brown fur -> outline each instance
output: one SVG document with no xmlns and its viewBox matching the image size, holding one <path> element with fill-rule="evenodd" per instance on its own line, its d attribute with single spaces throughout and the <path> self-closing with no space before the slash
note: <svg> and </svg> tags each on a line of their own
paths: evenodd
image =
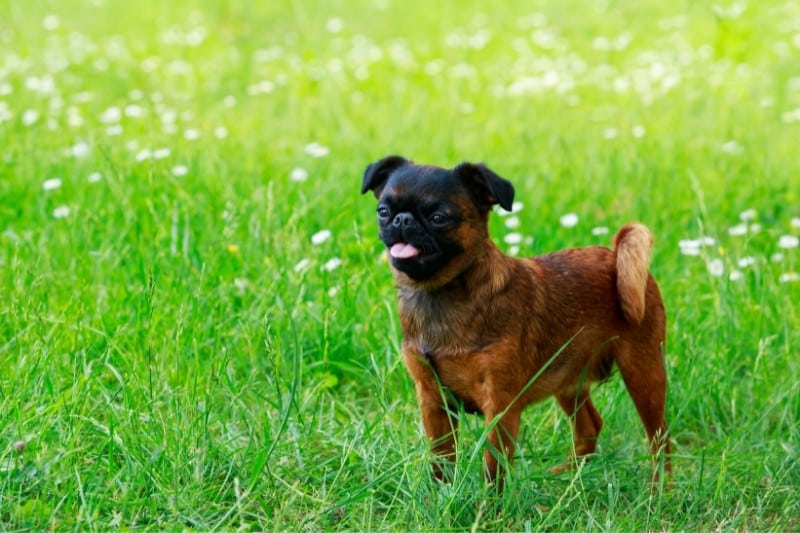
<svg viewBox="0 0 800 533">
<path fill-rule="evenodd" d="M 399 312 L 403 333 L 402 349 L 404 361 L 416 387 L 424 427 L 437 455 L 453 460 L 457 422 L 447 404 L 450 397 L 462 403 L 467 411 L 483 413 L 487 427 L 492 425 L 485 457 L 487 477 L 502 486 L 502 455 L 512 460 L 522 411 L 527 405 L 553 396 L 572 421 L 575 457 L 593 454 L 603 422 L 590 397 L 590 384 L 606 379 L 616 363 L 646 430 L 652 453 L 665 452 L 665 470 L 670 471 L 668 430 L 665 421 L 666 377 L 662 353 L 665 341 L 665 314 L 658 286 L 647 270 L 652 237 L 646 226 L 628 223 L 614 236 L 614 248 L 594 247 L 572 249 L 528 259 L 506 257 L 488 237 L 487 213 L 475 208 L 465 193 L 454 190 L 450 195 L 465 219 L 447 235 L 463 245 L 464 250 L 429 279 L 417 281 L 393 267 L 398 289 Z M 446 477 L 440 464 L 434 464 L 437 477 Z M 365 190 L 374 185 L 365 178 Z"/>
</svg>

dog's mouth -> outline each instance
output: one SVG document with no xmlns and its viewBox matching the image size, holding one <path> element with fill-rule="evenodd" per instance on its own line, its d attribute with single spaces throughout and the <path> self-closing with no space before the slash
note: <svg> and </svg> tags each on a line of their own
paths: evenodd
<svg viewBox="0 0 800 533">
<path fill-rule="evenodd" d="M 427 262 L 441 254 L 434 248 L 418 244 L 415 245 L 402 240 L 396 242 L 388 247 L 389 256 L 396 261 L 404 261 Z"/>
<path fill-rule="evenodd" d="M 431 279 L 448 263 L 449 258 L 464 250 L 453 248 L 443 249 L 435 242 L 427 242 L 423 239 L 418 240 L 413 244 L 401 238 L 397 240 L 392 239 L 387 242 L 387 254 L 393 267 L 416 281 L 421 281 Z"/>
<path fill-rule="evenodd" d="M 389 250 L 390 256 L 395 259 L 408 259 L 419 256 L 422 253 L 420 249 L 411 244 L 400 241 L 391 246 Z"/>
</svg>

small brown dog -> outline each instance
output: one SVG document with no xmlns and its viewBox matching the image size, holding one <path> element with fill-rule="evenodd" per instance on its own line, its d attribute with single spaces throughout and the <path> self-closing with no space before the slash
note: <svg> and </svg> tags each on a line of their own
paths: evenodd
<svg viewBox="0 0 800 533">
<path fill-rule="evenodd" d="M 514 195 L 513 185 L 481 164 L 463 163 L 452 169 L 418 165 L 397 155 L 370 164 L 363 177 L 362 193 L 372 190 L 378 200 L 377 213 L 381 239 L 387 247 L 397 287 L 404 361 L 416 387 L 424 427 L 436 454 L 453 460 L 457 423 L 452 410 L 458 401 L 466 411 L 482 413 L 490 432 L 485 453 L 486 475 L 502 489 L 501 454 L 512 460 L 521 412 L 529 404 L 553 395 L 572 421 L 575 457 L 593 454 L 603 422 L 590 398 L 590 384 L 607 379 L 615 362 L 647 431 L 652 453 L 665 452 L 664 470 L 669 471 L 669 442 L 665 420 L 666 378 L 662 349 L 665 341 L 665 314 L 658 286 L 647 270 L 652 237 L 647 227 L 628 223 L 615 235 L 613 251 L 603 247 L 573 249 L 528 259 L 506 257 L 488 237 L 488 215 L 495 203 L 510 211 Z M 441 463 L 434 463 L 436 477 L 445 478 Z M 573 460 L 558 469 L 569 468 Z"/>
</svg>

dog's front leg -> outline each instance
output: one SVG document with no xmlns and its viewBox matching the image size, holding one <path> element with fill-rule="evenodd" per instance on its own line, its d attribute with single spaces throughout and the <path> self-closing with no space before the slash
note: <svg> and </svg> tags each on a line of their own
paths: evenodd
<svg viewBox="0 0 800 533">
<path fill-rule="evenodd" d="M 438 390 L 432 391 L 425 386 L 417 383 L 417 393 L 422 416 L 423 425 L 427 435 L 431 442 L 432 450 L 441 460 L 434 461 L 433 466 L 434 477 L 443 481 L 449 481 L 452 476 L 452 464 L 455 460 L 455 443 L 457 428 L 457 419 L 451 415 L 447 407 L 443 402 Z"/>
<path fill-rule="evenodd" d="M 504 485 L 504 473 L 506 466 L 510 465 L 515 452 L 515 445 L 518 434 L 521 411 L 512 407 L 504 413 L 486 409 L 485 416 L 486 426 L 490 432 L 488 436 L 489 444 L 483 455 L 486 467 L 486 477 L 488 481 L 495 483 L 498 491 L 502 492 Z"/>
<path fill-rule="evenodd" d="M 452 464 L 455 460 L 455 442 L 458 422 L 456 417 L 452 416 L 443 396 L 433 370 L 428 362 L 412 351 L 404 349 L 404 357 L 407 368 L 414 381 L 424 429 L 431 442 L 432 451 L 442 459 L 433 462 L 433 473 L 436 478 L 443 481 L 449 480 L 451 476 Z"/>
</svg>

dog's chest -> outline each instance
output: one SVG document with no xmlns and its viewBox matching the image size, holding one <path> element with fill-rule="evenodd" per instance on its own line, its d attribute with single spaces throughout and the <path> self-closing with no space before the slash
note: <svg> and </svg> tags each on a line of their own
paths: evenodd
<svg viewBox="0 0 800 533">
<path fill-rule="evenodd" d="M 481 328 L 472 322 L 475 312 L 466 301 L 456 306 L 435 301 L 401 301 L 400 310 L 404 337 L 403 341 L 417 357 L 421 358 L 430 369 L 434 371 L 437 380 L 451 395 L 450 399 L 461 402 L 468 412 L 483 412 L 483 388 L 487 375 L 487 364 L 491 358 L 490 350 L 483 345 Z"/>
<path fill-rule="evenodd" d="M 468 300 L 457 301 L 452 298 L 437 298 L 429 295 L 416 293 L 408 297 L 401 297 L 399 301 L 400 318 L 404 337 L 407 341 L 412 341 L 420 348 L 421 352 L 440 357 L 453 356 L 474 352 L 478 348 L 480 332 L 474 327 L 475 310 Z"/>
</svg>

